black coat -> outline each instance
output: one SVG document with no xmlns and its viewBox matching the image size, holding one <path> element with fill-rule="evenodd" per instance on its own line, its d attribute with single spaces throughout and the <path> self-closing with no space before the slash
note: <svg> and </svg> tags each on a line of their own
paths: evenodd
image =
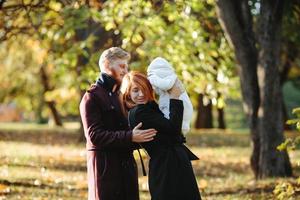
<svg viewBox="0 0 300 200">
<path fill-rule="evenodd" d="M 143 123 L 142 129 L 154 128 L 158 131 L 153 141 L 142 144 L 150 156 L 149 167 L 149 188 L 152 200 L 197 200 L 201 199 L 200 194 L 190 160 L 198 159 L 187 147 L 183 145 L 183 137 L 181 133 L 181 128 L 183 113 L 183 104 L 181 100 L 170 99 L 170 119 L 164 118 L 163 114 L 159 109 L 158 105 L 154 102 L 149 102 L 145 104 L 138 105 L 129 111 L 129 122 L 131 127 L 135 127 L 139 122 Z"/>
<path fill-rule="evenodd" d="M 132 133 L 129 129 L 127 120 L 123 115 L 121 111 L 117 92 L 112 92 L 112 88 L 115 83 L 113 79 L 102 73 L 102 78 L 87 91 L 83 97 L 80 106 L 80 112 L 83 124 L 86 139 L 87 157 L 88 185 L 88 200 L 139 200 L 138 188 L 137 167 L 132 152 L 135 145 L 131 142 Z"/>
</svg>

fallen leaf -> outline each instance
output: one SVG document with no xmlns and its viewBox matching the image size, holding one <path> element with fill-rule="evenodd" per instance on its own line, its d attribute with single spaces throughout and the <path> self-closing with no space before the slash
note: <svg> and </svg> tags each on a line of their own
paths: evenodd
<svg viewBox="0 0 300 200">
<path fill-rule="evenodd" d="M 10 188 L 8 186 L 1 184 L 0 185 L 0 194 L 6 194 L 10 193 Z"/>
</svg>

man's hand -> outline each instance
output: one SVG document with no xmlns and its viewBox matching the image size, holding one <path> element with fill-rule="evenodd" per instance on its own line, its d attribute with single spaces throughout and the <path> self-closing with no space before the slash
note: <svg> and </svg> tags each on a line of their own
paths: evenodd
<svg viewBox="0 0 300 200">
<path fill-rule="evenodd" d="M 141 128 L 142 124 L 143 123 L 140 123 L 133 129 L 132 134 L 132 141 L 138 143 L 143 142 L 147 142 L 153 140 L 155 135 L 156 135 L 157 131 L 154 129 L 150 129 L 142 130 L 138 128 Z"/>
</svg>

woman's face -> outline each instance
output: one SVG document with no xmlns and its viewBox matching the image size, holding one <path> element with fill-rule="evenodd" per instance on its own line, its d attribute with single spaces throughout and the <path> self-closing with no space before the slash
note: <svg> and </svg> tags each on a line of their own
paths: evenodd
<svg viewBox="0 0 300 200">
<path fill-rule="evenodd" d="M 139 86 L 134 83 L 133 83 L 131 88 L 130 91 L 130 96 L 132 101 L 136 104 L 145 104 L 149 101 L 148 100 L 146 96 Z"/>
</svg>

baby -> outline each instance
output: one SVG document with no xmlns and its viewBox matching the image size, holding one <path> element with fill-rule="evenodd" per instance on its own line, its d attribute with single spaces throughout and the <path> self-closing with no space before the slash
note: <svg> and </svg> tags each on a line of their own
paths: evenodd
<svg viewBox="0 0 300 200">
<path fill-rule="evenodd" d="M 159 96 L 159 102 L 158 102 L 160 110 L 162 111 L 165 117 L 169 119 L 169 101 L 170 97 L 167 91 L 172 88 L 176 81 L 177 77 L 173 68 L 169 62 L 163 58 L 157 57 L 149 65 L 147 70 L 148 78 L 154 90 Z M 185 136 L 190 129 L 190 122 L 192 117 L 193 111 L 193 107 L 189 97 L 186 91 L 178 98 L 183 101 L 184 110 L 183 114 L 182 131 Z"/>
</svg>

